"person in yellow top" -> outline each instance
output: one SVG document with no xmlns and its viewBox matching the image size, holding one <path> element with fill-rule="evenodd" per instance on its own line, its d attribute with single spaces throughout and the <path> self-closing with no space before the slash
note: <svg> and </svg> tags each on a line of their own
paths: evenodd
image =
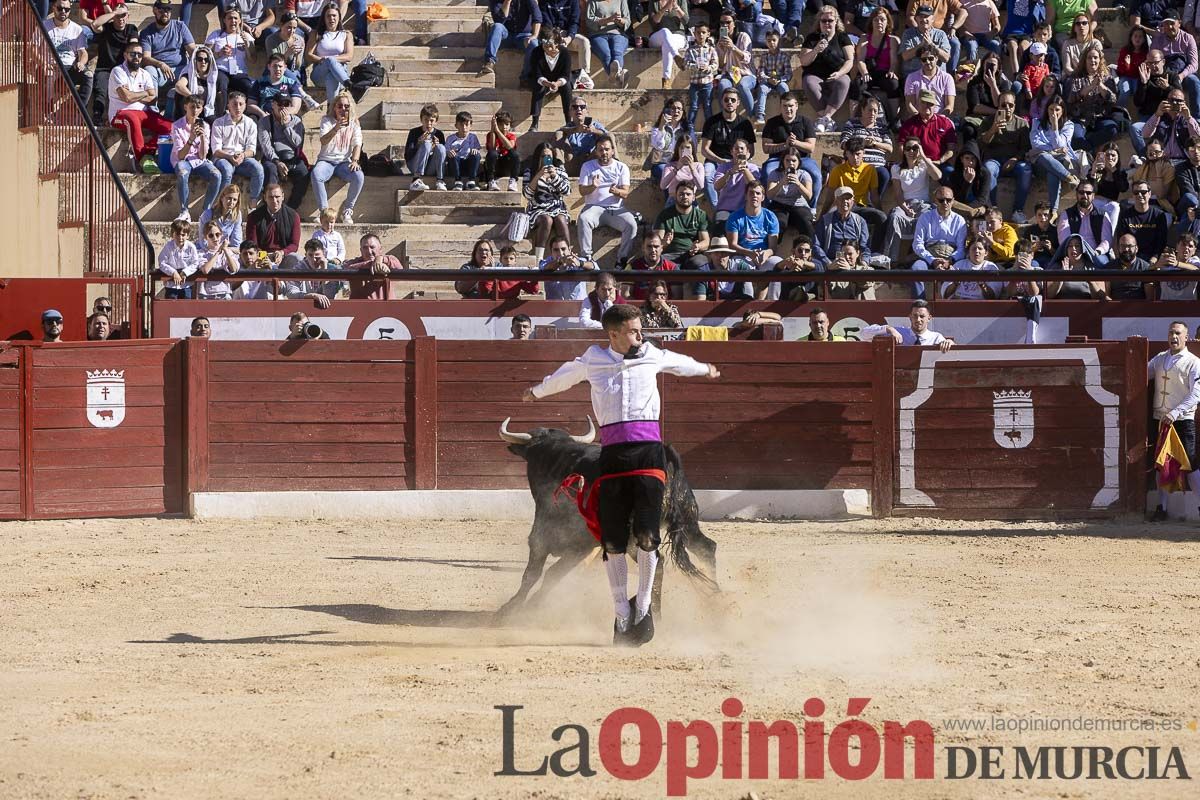
<svg viewBox="0 0 1200 800">
<path fill-rule="evenodd" d="M 1015 257 L 1015 249 L 1018 238 L 1018 233 L 1012 225 L 1004 221 L 1003 215 L 999 207 L 992 206 L 987 209 L 985 216 L 986 223 L 980 235 L 989 242 L 989 259 L 1001 266 L 1012 262 Z"/>
<path fill-rule="evenodd" d="M 839 342 L 847 341 L 846 337 L 834 334 L 832 332 L 828 315 L 821 307 L 815 307 L 809 312 L 810 332 L 802 341 Z"/>
<path fill-rule="evenodd" d="M 818 218 L 832 208 L 834 191 L 845 185 L 854 191 L 855 211 L 867 222 L 872 234 L 870 248 L 872 252 L 879 252 L 888 217 L 880 208 L 880 197 L 879 174 L 873 165 L 866 163 L 865 156 L 866 142 L 861 136 L 851 136 L 843 145 L 844 160 L 831 170 L 821 195 Z"/>
</svg>

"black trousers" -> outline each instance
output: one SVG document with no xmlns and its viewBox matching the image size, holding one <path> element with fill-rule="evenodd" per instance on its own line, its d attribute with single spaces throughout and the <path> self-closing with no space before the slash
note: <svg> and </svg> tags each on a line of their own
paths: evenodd
<svg viewBox="0 0 1200 800">
<path fill-rule="evenodd" d="M 297 158 L 282 160 L 289 170 L 289 178 L 291 182 L 291 191 L 286 204 L 294 209 L 298 210 L 306 195 L 310 185 L 310 169 L 303 161 Z M 274 183 L 284 183 L 280 180 L 278 166 L 272 161 L 263 159 L 262 164 L 264 168 L 265 178 L 264 186 Z"/>
<path fill-rule="evenodd" d="M 1197 464 L 1196 445 L 1196 425 L 1193 419 L 1181 419 L 1172 424 L 1179 438 L 1193 470 L 1200 469 L 1200 465 Z M 1154 449 L 1157 443 L 1158 426 L 1154 425 L 1148 433 L 1150 457 L 1152 461 L 1156 454 Z"/>
<path fill-rule="evenodd" d="M 485 182 L 502 178 L 518 178 L 520 173 L 520 159 L 515 149 L 502 156 L 495 150 L 487 152 L 484 175 Z"/>
<path fill-rule="evenodd" d="M 665 487 L 661 481 L 649 476 L 633 476 L 604 480 L 598 487 L 598 511 L 603 548 L 607 554 L 622 554 L 626 552 L 631 534 L 640 550 L 655 551 L 660 543 L 660 533 Z M 666 470 L 665 453 L 661 442 L 638 442 L 603 446 L 600 457 L 601 476 L 641 469 L 655 469 Z"/>
</svg>

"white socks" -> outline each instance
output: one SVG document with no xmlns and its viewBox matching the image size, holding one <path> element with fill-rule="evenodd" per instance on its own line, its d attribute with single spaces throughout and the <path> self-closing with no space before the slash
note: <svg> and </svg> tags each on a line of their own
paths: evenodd
<svg viewBox="0 0 1200 800">
<path fill-rule="evenodd" d="M 1026 324 L 1026 330 L 1024 344 L 1036 344 L 1037 334 L 1039 322 L 1027 319 Z"/>
<path fill-rule="evenodd" d="M 649 613 L 651 602 L 653 584 L 658 560 L 657 551 L 647 551 L 638 549 L 639 584 L 636 599 L 637 605 L 637 612 L 635 622 L 639 622 Z"/>
<path fill-rule="evenodd" d="M 545 251 L 545 247 L 533 247 L 533 253 L 534 257 L 540 262 L 544 257 Z"/>
<path fill-rule="evenodd" d="M 1200 499 L 1200 470 L 1194 470 L 1187 473 L 1187 479 L 1188 489 L 1194 494 L 1196 498 Z M 1158 491 L 1158 505 L 1164 509 L 1169 509 L 1168 503 L 1169 492 L 1160 488 Z M 639 608 L 641 603 L 639 594 Z"/>
<path fill-rule="evenodd" d="M 623 632 L 629 629 L 631 610 L 627 593 L 628 572 L 625 554 L 611 554 L 604 562 L 614 602 L 615 612 L 618 619 L 618 628 Z"/>
</svg>

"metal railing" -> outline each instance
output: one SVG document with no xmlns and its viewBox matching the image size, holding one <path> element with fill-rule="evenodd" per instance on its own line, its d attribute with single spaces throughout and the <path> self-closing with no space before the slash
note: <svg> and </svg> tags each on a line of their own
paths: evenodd
<svg viewBox="0 0 1200 800">
<path fill-rule="evenodd" d="M 40 143 L 38 173 L 41 178 L 57 178 L 59 190 L 58 226 L 78 225 L 84 228 L 82 261 L 86 277 L 145 278 L 155 267 L 154 247 L 90 117 L 54 49 L 32 0 L 0 0 L 0 88 L 17 87 L 20 128 L 38 128 Z M 119 304 L 144 302 L 141 297 L 113 298 Z"/>
</svg>

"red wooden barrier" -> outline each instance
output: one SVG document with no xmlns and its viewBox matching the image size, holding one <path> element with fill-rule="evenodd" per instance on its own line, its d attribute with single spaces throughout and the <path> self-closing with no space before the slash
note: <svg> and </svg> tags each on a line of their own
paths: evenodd
<svg viewBox="0 0 1200 800">
<path fill-rule="evenodd" d="M 22 518 L 24 510 L 22 472 L 23 458 L 21 437 L 22 399 L 21 395 L 23 359 L 22 355 L 24 348 L 8 348 L 0 342 L 0 519 Z"/>
</svg>

